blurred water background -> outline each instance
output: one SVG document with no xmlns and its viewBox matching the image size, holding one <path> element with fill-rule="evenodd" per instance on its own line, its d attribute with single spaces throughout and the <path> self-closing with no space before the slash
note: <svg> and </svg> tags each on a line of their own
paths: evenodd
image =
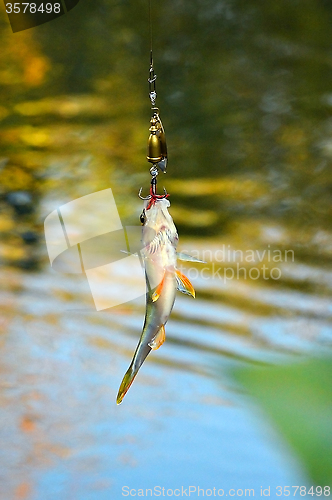
<svg viewBox="0 0 332 500">
<path fill-rule="evenodd" d="M 150 114 L 147 83 L 149 60 L 148 6 L 146 1 L 84 0 L 63 18 L 13 35 L 1 3 L 0 101 L 0 244 L 1 276 L 0 369 L 1 500 L 116 500 L 122 498 L 121 488 L 185 487 L 253 489 L 272 487 L 271 497 L 276 499 L 275 486 L 312 484 L 303 464 L 254 404 L 230 381 L 228 370 L 237 366 L 263 365 L 331 351 L 332 335 L 332 204 L 332 3 L 326 0 L 279 0 L 272 2 L 233 0 L 172 0 L 153 4 L 158 103 L 166 131 L 169 154 L 168 174 L 162 180 L 171 195 L 171 213 L 180 234 L 180 249 L 206 256 L 209 264 L 189 266 L 197 299 L 179 295 L 166 330 L 168 342 L 149 357 L 121 406 L 114 404 L 118 387 L 138 341 L 144 316 L 144 298 L 96 313 L 85 275 L 58 274 L 50 267 L 43 232 L 43 221 L 52 210 L 76 198 L 111 187 L 124 225 L 136 225 L 142 204 L 136 195 L 141 185 L 147 190 L 150 176 L 145 158 Z M 256 262 L 240 257 L 254 251 Z M 237 277 L 237 264 L 247 269 L 241 271 Z"/>
</svg>

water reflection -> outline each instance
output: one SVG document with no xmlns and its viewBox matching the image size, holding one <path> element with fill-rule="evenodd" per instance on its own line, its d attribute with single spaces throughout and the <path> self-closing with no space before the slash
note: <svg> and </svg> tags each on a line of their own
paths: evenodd
<svg viewBox="0 0 332 500">
<path fill-rule="evenodd" d="M 189 265 L 198 299 L 179 297 L 167 330 L 167 343 L 148 361 L 122 408 L 115 408 L 114 397 L 137 341 L 144 316 L 144 299 L 96 314 L 86 277 L 54 273 L 49 265 L 42 228 L 45 217 L 61 204 L 111 186 L 123 225 L 137 224 L 141 206 L 136 192 L 150 180 L 145 159 L 149 120 L 147 88 L 148 50 L 146 5 L 99 1 L 92 3 L 82 1 L 71 13 L 49 24 L 13 35 L 1 9 L 0 102 L 0 256 L 2 264 L 1 381 L 2 497 L 7 499 L 120 498 L 122 484 L 147 487 L 156 482 L 174 487 L 196 481 L 209 488 L 217 483 L 238 488 L 269 484 L 302 484 L 306 481 L 290 453 L 253 410 L 245 405 L 222 371 L 236 363 L 264 363 L 330 349 L 332 340 L 331 277 L 332 250 L 331 213 L 331 41 L 332 9 L 330 3 L 283 1 L 276 3 L 206 1 L 202 3 L 176 1 L 157 7 L 155 34 L 155 62 L 158 79 L 158 101 L 169 141 L 169 173 L 162 179 L 171 195 L 171 212 L 179 230 L 182 249 L 191 252 L 210 252 L 207 266 Z M 257 253 L 255 262 L 219 258 L 222 247 Z M 280 279 L 266 279 L 249 271 L 263 266 L 280 268 Z M 294 260 L 270 262 L 266 250 L 294 251 Z M 237 263 L 243 269 L 237 277 Z"/>
</svg>

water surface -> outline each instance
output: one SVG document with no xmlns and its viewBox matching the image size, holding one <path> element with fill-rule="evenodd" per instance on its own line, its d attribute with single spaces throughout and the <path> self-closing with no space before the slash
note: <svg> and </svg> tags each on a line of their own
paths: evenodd
<svg viewBox="0 0 332 500">
<path fill-rule="evenodd" d="M 0 339 L 1 381 L 1 497 L 7 499 L 57 500 L 122 499 L 121 488 L 185 487 L 254 489 L 257 497 L 261 487 L 310 483 L 303 466 L 258 408 L 232 383 L 228 371 L 235 366 L 272 363 L 330 351 L 332 339 L 331 122 L 332 90 L 332 7 L 329 2 L 308 0 L 271 3 L 234 1 L 170 2 L 156 6 L 154 32 L 158 101 L 168 140 L 169 170 L 161 180 L 171 194 L 171 213 L 179 231 L 181 249 L 204 257 L 208 264 L 185 266 L 198 294 L 196 300 L 179 294 L 167 330 L 167 343 L 148 359 L 121 406 L 114 405 L 117 390 L 139 338 L 144 316 L 144 298 L 97 313 L 85 276 L 56 273 L 50 266 L 43 234 L 43 220 L 54 209 L 81 196 L 111 187 L 124 225 L 137 224 L 142 204 L 136 195 L 141 185 L 147 192 L 149 180 L 146 146 L 150 116 L 147 84 L 149 41 L 146 3 L 96 1 L 91 3 L 82 0 L 69 14 L 46 25 L 13 35 L 1 7 L 0 102 L 0 179 L 1 335 Z"/>
</svg>

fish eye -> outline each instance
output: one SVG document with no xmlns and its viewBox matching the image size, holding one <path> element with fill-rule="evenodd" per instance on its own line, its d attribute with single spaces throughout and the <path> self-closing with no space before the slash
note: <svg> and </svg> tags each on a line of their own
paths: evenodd
<svg viewBox="0 0 332 500">
<path fill-rule="evenodd" d="M 140 221 L 142 225 L 144 225 L 146 221 L 146 217 L 145 210 L 143 210 L 140 216 Z"/>
</svg>

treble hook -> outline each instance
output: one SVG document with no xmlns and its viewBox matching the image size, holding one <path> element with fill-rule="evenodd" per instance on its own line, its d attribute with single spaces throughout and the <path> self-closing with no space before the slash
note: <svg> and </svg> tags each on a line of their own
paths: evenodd
<svg viewBox="0 0 332 500">
<path fill-rule="evenodd" d="M 143 188 L 141 187 L 139 191 L 139 194 L 138 195 L 140 199 L 146 201 L 146 200 L 150 200 L 151 199 L 151 195 L 146 196 L 148 197 L 143 197 L 141 196 L 142 190 Z"/>
<path fill-rule="evenodd" d="M 163 188 L 164 190 L 164 195 L 160 195 L 154 194 L 151 193 L 151 187 L 150 189 L 150 193 L 149 195 L 145 197 L 141 196 L 141 195 L 143 188 L 141 187 L 139 191 L 138 195 L 141 200 L 149 200 L 152 198 L 161 199 L 166 198 L 170 196 L 165 187 Z"/>
</svg>

